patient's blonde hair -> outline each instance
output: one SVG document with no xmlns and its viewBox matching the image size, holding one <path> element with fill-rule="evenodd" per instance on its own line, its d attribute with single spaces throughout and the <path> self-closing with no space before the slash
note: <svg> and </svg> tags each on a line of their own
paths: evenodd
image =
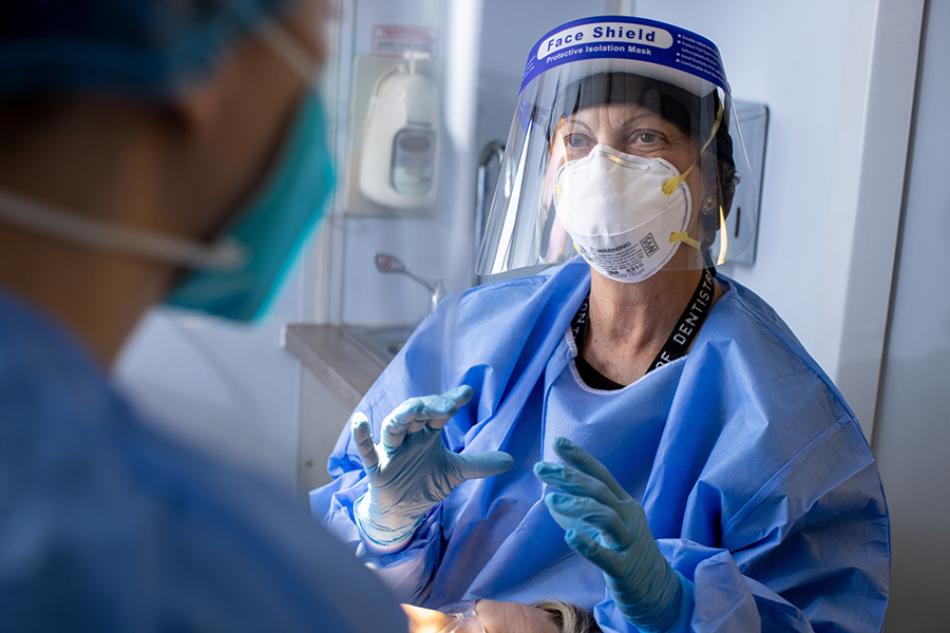
<svg viewBox="0 0 950 633">
<path fill-rule="evenodd" d="M 552 620 L 560 629 L 561 633 L 602 633 L 600 629 L 590 612 L 565 602 L 556 600 L 547 600 L 534 603 L 532 606 L 547 613 Z"/>
</svg>

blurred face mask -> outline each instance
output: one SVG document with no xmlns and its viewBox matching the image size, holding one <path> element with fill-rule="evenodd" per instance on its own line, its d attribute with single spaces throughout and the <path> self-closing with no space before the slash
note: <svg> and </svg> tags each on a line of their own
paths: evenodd
<svg viewBox="0 0 950 633">
<path fill-rule="evenodd" d="M 324 108 L 313 78 L 315 73 L 303 52 L 283 30 L 270 22 L 260 31 L 261 38 L 311 85 L 300 105 L 273 169 L 263 187 L 235 217 L 225 236 L 226 243 L 234 243 L 243 249 L 243 260 L 239 266 L 221 269 L 197 268 L 184 277 L 168 295 L 166 304 L 238 321 L 249 321 L 261 317 L 271 303 L 301 249 L 322 215 L 326 200 L 333 186 L 332 164 L 326 142 L 326 124 Z"/>
<path fill-rule="evenodd" d="M 123 252 L 184 267 L 187 271 L 166 297 L 166 304 L 244 323 L 263 316 L 301 248 L 321 217 L 326 200 L 333 186 L 332 164 L 327 146 L 325 113 L 314 79 L 316 69 L 300 46 L 275 23 L 266 23 L 257 31 L 262 40 L 306 80 L 308 87 L 265 184 L 233 218 L 222 236 L 211 245 L 198 244 L 175 238 L 112 225 L 0 191 L 0 218 L 18 226 L 92 248 Z"/>
<path fill-rule="evenodd" d="M 685 234 L 691 218 L 691 197 L 684 178 L 672 164 L 662 158 L 649 158 L 624 153 L 599 143 L 585 157 L 566 162 L 557 172 L 554 199 L 557 216 L 585 260 L 601 274 L 613 280 L 626 283 L 638 283 L 657 273 L 672 257 L 682 241 L 697 248 L 699 243 Z"/>
</svg>

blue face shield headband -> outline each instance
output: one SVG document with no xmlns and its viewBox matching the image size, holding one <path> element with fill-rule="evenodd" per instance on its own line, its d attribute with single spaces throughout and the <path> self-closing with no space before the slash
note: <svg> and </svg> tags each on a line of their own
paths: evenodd
<svg viewBox="0 0 950 633">
<path fill-rule="evenodd" d="M 303 246 L 320 219 L 334 180 L 332 163 L 326 141 L 326 115 L 319 93 L 313 83 L 314 70 L 301 48 L 277 25 L 268 22 L 259 31 L 261 38 L 305 79 L 308 85 L 272 170 L 264 185 L 245 207 L 235 215 L 221 239 L 208 246 L 111 225 L 0 191 L 0 219 L 22 227 L 93 248 L 125 252 L 186 267 L 188 271 L 170 291 L 165 301 L 169 305 L 241 322 L 254 320 L 264 315 Z"/>
</svg>

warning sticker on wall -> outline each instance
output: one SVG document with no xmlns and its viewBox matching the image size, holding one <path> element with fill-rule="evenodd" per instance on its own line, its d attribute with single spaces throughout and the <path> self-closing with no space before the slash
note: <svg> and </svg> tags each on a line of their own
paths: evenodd
<svg viewBox="0 0 950 633">
<path fill-rule="evenodd" d="M 374 55 L 400 57 L 407 51 L 420 51 L 435 56 L 438 40 L 438 32 L 436 28 L 416 25 L 382 24 L 373 26 L 372 51 Z"/>
</svg>

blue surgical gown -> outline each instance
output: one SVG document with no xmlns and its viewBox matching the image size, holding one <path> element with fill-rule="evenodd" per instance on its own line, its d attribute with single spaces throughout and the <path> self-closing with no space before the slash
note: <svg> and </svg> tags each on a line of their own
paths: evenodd
<svg viewBox="0 0 950 633">
<path fill-rule="evenodd" d="M 405 621 L 391 593 L 293 500 L 241 471 L 186 449 L 143 424 L 110 385 L 102 371 L 65 333 L 27 306 L 0 291 L 0 629 L 15 631 L 405 631 Z"/>
<path fill-rule="evenodd" d="M 726 291 L 713 308 L 688 355 L 615 392 L 589 389 L 579 378 L 573 360 L 577 353 L 568 325 L 589 289 L 589 266 L 577 260 L 546 273 L 471 290 L 424 322 L 359 405 L 372 421 L 377 438 L 381 419 L 404 399 L 464 383 L 474 386 L 476 397 L 446 426 L 445 442 L 454 451 L 504 450 L 514 455 L 515 469 L 496 477 L 465 482 L 428 515 L 406 550 L 376 557 L 363 547 L 353 517 L 353 503 L 368 487 L 356 449 L 345 428 L 328 463 L 333 482 L 311 493 L 311 510 L 376 567 L 404 599 L 434 607 L 464 599 L 486 598 L 524 602 L 558 598 L 592 610 L 604 631 L 635 631 L 615 609 L 599 569 L 569 549 L 541 499 L 545 491 L 530 469 L 538 459 L 554 460 L 552 439 L 565 435 L 587 448 L 643 506 L 662 553 L 687 582 L 677 631 L 880 631 L 883 622 L 889 583 L 889 523 L 877 467 L 857 422 L 838 391 L 771 308 L 749 290 L 721 275 Z M 439 363 L 438 350 L 451 339 L 450 367 Z"/>
</svg>

